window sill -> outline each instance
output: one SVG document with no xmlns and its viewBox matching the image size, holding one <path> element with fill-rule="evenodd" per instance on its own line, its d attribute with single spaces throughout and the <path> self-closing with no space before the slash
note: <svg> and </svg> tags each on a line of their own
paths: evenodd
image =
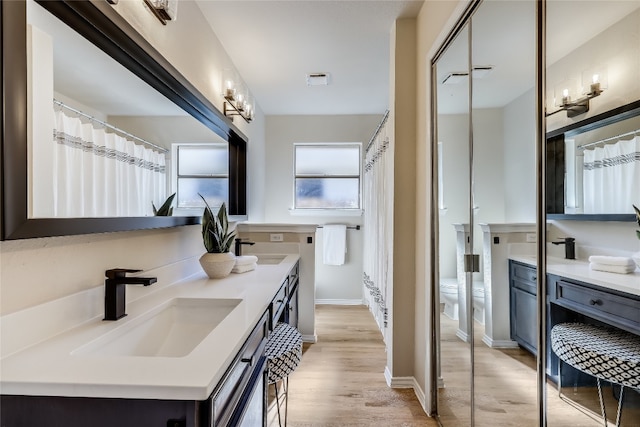
<svg viewBox="0 0 640 427">
<path fill-rule="evenodd" d="M 290 216 L 320 216 L 343 217 L 349 216 L 351 217 L 360 216 L 364 213 L 362 209 L 289 209 Z"/>
</svg>

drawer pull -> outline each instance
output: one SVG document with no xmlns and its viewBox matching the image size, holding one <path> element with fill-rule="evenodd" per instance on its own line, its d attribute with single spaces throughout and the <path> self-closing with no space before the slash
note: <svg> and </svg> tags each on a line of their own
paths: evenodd
<svg viewBox="0 0 640 427">
<path fill-rule="evenodd" d="M 285 301 L 283 299 L 279 299 L 275 302 L 278 303 L 282 303 Z"/>
<path fill-rule="evenodd" d="M 589 301 L 590 305 L 601 305 L 603 304 L 602 300 L 598 299 L 592 299 Z"/>
<path fill-rule="evenodd" d="M 250 365 L 248 366 L 253 366 L 255 361 L 255 357 L 253 356 L 249 358 L 243 358 L 240 360 L 244 363 L 248 363 Z"/>
<path fill-rule="evenodd" d="M 537 280 L 537 276 L 532 276 L 531 280 L 534 282 Z"/>
</svg>

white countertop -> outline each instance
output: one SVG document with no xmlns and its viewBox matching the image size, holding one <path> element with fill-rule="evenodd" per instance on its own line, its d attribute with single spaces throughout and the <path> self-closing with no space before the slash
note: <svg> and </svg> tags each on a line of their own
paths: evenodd
<svg viewBox="0 0 640 427">
<path fill-rule="evenodd" d="M 569 260 L 561 258 L 547 257 L 547 273 L 553 274 L 564 277 L 627 293 L 638 296 L 640 296 L 640 271 L 636 270 L 635 272 L 628 274 L 620 274 L 598 271 L 594 271 L 589 268 L 589 262 L 584 260 Z M 536 255 L 510 255 L 509 259 L 531 265 L 536 266 Z"/>
<path fill-rule="evenodd" d="M 187 400 L 204 400 L 208 398 L 254 327 L 266 310 L 275 294 L 298 259 L 298 255 L 289 255 L 278 265 L 258 265 L 256 270 L 241 274 L 232 274 L 225 279 L 209 280 L 203 272 L 186 280 L 169 285 L 127 304 L 127 316 L 117 321 L 103 321 L 101 315 L 69 330 L 3 358 L 0 363 L 0 390 L 2 394 L 160 399 Z M 163 303 L 177 297 L 184 298 L 225 298 L 242 299 L 241 303 L 189 354 L 183 357 L 144 357 L 71 354 L 77 349 L 118 328 L 128 328 L 138 318 Z"/>
</svg>

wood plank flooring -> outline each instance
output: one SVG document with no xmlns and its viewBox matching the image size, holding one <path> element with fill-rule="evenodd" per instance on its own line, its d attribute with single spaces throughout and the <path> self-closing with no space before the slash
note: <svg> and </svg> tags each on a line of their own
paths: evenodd
<svg viewBox="0 0 640 427">
<path fill-rule="evenodd" d="M 475 426 L 537 427 L 537 391 L 536 360 L 532 354 L 522 348 L 506 349 L 491 349 L 481 341 L 485 330 L 477 322 L 474 327 L 475 347 Z M 442 348 L 442 376 L 446 385 L 439 393 L 439 406 L 440 420 L 445 427 L 469 425 L 470 412 L 469 407 L 469 346 L 454 335 L 458 323 L 441 314 Z M 563 398 L 559 397 L 555 384 L 549 383 L 547 387 L 547 421 L 549 427 L 599 427 L 603 425 L 596 388 L 578 387 L 563 387 Z M 621 426 L 640 427 L 640 393 L 630 390 L 625 392 L 626 399 L 624 404 Z M 607 385 L 603 390 L 610 425 L 614 425 L 617 406 L 611 388 Z"/>
<path fill-rule="evenodd" d="M 341 306 L 321 305 L 316 307 L 317 343 L 304 345 L 302 362 L 290 377 L 290 403 L 288 413 L 288 425 L 292 427 L 410 427 L 414 426 L 435 427 L 439 423 L 425 414 L 411 389 L 390 389 L 386 384 L 383 373 L 386 362 L 386 354 L 381 335 L 368 309 L 363 306 Z M 483 330 L 479 326 L 476 330 L 476 426 L 509 426 L 520 427 L 537 426 L 535 358 L 523 349 L 498 350 L 489 348 L 481 341 Z M 442 365 L 445 388 L 440 390 L 439 410 L 444 427 L 456 427 L 469 425 L 468 412 L 469 399 L 468 370 L 464 368 L 464 360 L 468 364 L 469 356 L 468 347 L 455 336 L 455 324 L 442 316 L 443 329 L 452 328 L 454 332 L 443 340 Z M 549 427 L 602 427 L 596 390 L 563 387 L 564 399 L 559 398 L 555 386 L 550 384 L 547 389 L 549 414 L 547 418 Z M 621 426 L 640 427 L 640 393 L 628 391 Z M 615 417 L 616 406 L 610 388 L 606 387 L 605 393 L 609 418 Z M 278 425 L 277 414 L 273 405 L 268 414 L 270 427 Z M 578 408 L 566 398 L 579 402 Z"/>
<path fill-rule="evenodd" d="M 382 337 L 368 309 L 363 306 L 342 306 L 320 305 L 315 308 L 318 342 L 314 344 L 304 344 L 304 353 L 301 363 L 289 379 L 289 392 L 288 427 L 361 427 L 378 426 L 389 427 L 438 426 L 437 421 L 426 416 L 412 389 L 391 389 L 386 384 L 384 376 L 386 354 Z M 277 414 L 272 407 L 269 413 L 270 426 L 278 426 Z"/>
</svg>

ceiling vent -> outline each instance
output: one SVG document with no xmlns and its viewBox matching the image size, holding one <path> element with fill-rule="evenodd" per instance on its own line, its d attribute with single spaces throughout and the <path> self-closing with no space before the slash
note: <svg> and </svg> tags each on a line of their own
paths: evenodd
<svg viewBox="0 0 640 427">
<path fill-rule="evenodd" d="M 307 86 L 326 86 L 329 84 L 329 80 L 330 74 L 328 73 L 309 73 L 306 77 Z"/>
</svg>

